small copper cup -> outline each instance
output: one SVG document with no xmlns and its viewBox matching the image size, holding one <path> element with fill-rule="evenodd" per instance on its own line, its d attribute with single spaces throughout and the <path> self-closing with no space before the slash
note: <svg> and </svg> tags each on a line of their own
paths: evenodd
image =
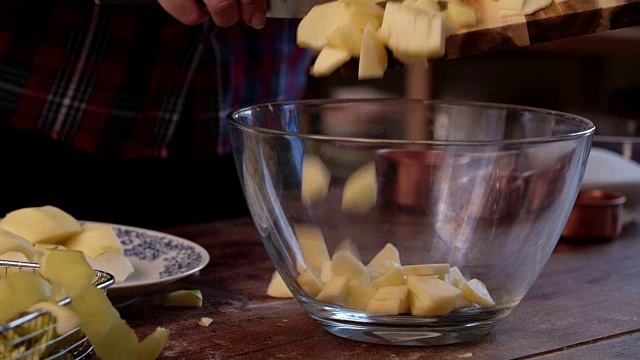
<svg viewBox="0 0 640 360">
<path fill-rule="evenodd" d="M 617 192 L 594 189 L 580 191 L 578 195 L 568 220 L 562 233 L 563 238 L 580 239 L 613 239 L 619 236 L 622 230 L 622 216 L 623 208 L 626 198 L 623 194 Z"/>
</svg>

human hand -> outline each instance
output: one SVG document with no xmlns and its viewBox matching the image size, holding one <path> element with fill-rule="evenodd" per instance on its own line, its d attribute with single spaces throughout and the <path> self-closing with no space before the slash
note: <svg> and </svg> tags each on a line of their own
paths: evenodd
<svg viewBox="0 0 640 360">
<path fill-rule="evenodd" d="M 184 24 L 191 25 L 202 23 L 207 17 L 211 16 L 216 24 L 221 27 L 229 27 L 237 23 L 241 18 L 248 25 L 258 29 L 264 27 L 267 8 L 267 0 L 158 0 L 161 6 L 171 15 Z"/>
</svg>

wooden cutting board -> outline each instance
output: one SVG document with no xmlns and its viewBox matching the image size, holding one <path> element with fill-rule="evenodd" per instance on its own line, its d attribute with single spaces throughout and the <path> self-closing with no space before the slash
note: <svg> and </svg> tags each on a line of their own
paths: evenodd
<svg viewBox="0 0 640 360">
<path fill-rule="evenodd" d="M 449 36 L 446 41 L 446 58 L 455 58 L 499 50 L 514 48 L 560 39 L 590 34 L 640 25 L 640 0 L 569 0 L 559 3 L 554 2 L 548 7 L 526 16 L 500 17 L 497 5 L 493 0 L 459 0 L 476 8 L 476 14 L 478 22 L 477 26 L 459 31 Z"/>
</svg>

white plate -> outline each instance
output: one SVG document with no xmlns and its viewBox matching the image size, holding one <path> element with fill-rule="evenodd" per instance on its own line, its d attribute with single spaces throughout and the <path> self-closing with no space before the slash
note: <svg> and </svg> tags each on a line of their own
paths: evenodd
<svg viewBox="0 0 640 360">
<path fill-rule="evenodd" d="M 210 257 L 208 253 L 202 246 L 180 237 L 156 231 L 129 226 L 101 222 L 85 221 L 92 223 L 111 225 L 124 247 L 124 254 L 130 261 L 134 268 L 134 273 L 121 284 L 110 286 L 107 290 L 107 295 L 115 306 L 123 306 L 132 302 L 145 293 L 195 273 L 208 264 Z"/>
</svg>

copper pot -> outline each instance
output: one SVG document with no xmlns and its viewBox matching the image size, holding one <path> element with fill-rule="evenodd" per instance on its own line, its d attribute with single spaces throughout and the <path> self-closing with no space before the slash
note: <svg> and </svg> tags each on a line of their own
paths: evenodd
<svg viewBox="0 0 640 360">
<path fill-rule="evenodd" d="M 580 191 L 578 195 L 562 234 L 562 238 L 604 239 L 612 239 L 618 237 L 622 230 L 622 216 L 623 208 L 626 198 L 623 194 L 617 192 L 592 189 Z"/>
</svg>

